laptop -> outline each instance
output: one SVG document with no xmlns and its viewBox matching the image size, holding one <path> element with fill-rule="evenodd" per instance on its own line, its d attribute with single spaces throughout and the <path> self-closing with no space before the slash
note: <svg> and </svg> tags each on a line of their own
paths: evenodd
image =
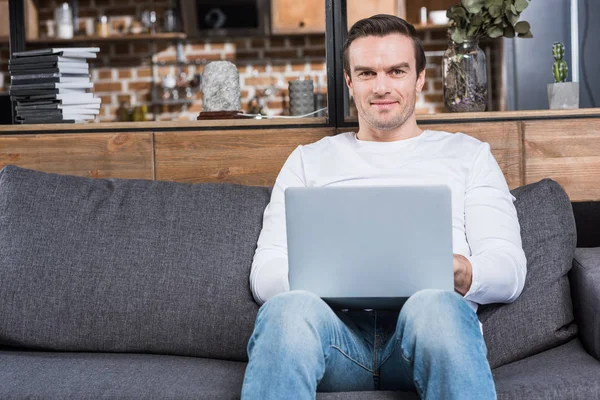
<svg viewBox="0 0 600 400">
<path fill-rule="evenodd" d="M 285 189 L 285 202 L 290 290 L 308 290 L 319 296 L 333 308 L 344 309 L 400 309 L 409 296 L 422 289 L 454 290 L 453 263 L 451 189 L 445 185 L 421 186 L 300 187 Z"/>
</svg>

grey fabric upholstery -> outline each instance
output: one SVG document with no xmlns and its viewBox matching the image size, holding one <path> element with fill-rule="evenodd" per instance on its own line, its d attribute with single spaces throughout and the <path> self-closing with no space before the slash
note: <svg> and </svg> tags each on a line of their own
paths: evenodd
<svg viewBox="0 0 600 400">
<path fill-rule="evenodd" d="M 562 399 L 577 400 L 583 400 L 600 399 L 600 363 L 585 351 L 577 338 L 567 343 L 517 362 L 509 364 L 493 370 L 493 373 L 499 400 L 517 399 L 538 400 Z"/>
<path fill-rule="evenodd" d="M 92 353 L 64 353 L 0 351 L 0 399 L 114 399 L 239 399 L 246 363 L 187 357 L 130 354 Z M 568 343 L 525 359 L 492 370 L 499 399 L 545 399 L 600 399 L 600 363 L 583 350 L 580 341 L 576 339 Z M 317 393 L 317 400 L 411 400 L 419 398 L 413 393 L 381 392 L 356 392 L 352 393 Z"/>
<path fill-rule="evenodd" d="M 241 362 L 214 360 L 202 358 L 143 354 L 86 353 L 13 351 L 0 351 L 0 398 L 4 400 L 15 399 L 128 399 L 191 399 L 216 400 L 239 399 L 246 365 Z M 413 393 L 375 392 L 358 392 L 354 393 L 319 393 L 316 399 L 323 400 L 347 399 L 386 400 L 414 400 L 419 398 Z"/>
<path fill-rule="evenodd" d="M 223 184 L 188 184 L 142 180 L 94 179 L 43 173 L 7 165 L 0 174 L 0 344 L 52 350 L 157 353 L 239 360 L 247 360 L 246 345 L 253 329 L 257 308 L 249 289 L 248 276 L 262 222 L 262 215 L 270 196 L 268 188 Z"/>
<path fill-rule="evenodd" d="M 515 204 L 520 224 L 523 249 L 527 258 L 527 275 L 524 290 L 518 299 L 510 304 L 497 304 L 481 306 L 478 313 L 483 326 L 484 335 L 488 349 L 488 360 L 493 368 L 518 360 L 564 343 L 575 337 L 577 330 L 574 320 L 570 288 L 567 273 L 571 269 L 576 242 L 576 229 L 571 204 L 567 195 L 559 184 L 549 179 L 514 189 L 512 193 L 516 198 Z"/>
<path fill-rule="evenodd" d="M 600 360 L 600 248 L 576 248 L 573 268 L 570 273 L 570 279 L 573 293 L 574 309 L 578 325 L 580 338 L 587 351 L 597 359 Z"/>
</svg>

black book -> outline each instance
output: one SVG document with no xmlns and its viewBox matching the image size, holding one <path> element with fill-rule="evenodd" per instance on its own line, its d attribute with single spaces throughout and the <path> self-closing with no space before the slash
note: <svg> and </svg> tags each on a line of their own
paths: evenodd
<svg viewBox="0 0 600 400">
<path fill-rule="evenodd" d="M 50 77 L 48 78 L 43 78 L 23 79 L 11 80 L 11 85 L 23 85 L 36 84 L 57 83 L 62 83 L 67 82 L 71 83 L 84 82 L 90 82 L 90 77 Z"/>
<path fill-rule="evenodd" d="M 40 64 L 35 64 L 19 65 L 9 66 L 9 70 L 11 74 L 20 73 L 23 71 L 28 71 L 35 70 L 39 71 L 56 72 L 64 72 L 73 70 L 78 72 L 81 71 L 89 71 L 89 64 L 57 63 L 38 63 Z"/>
<path fill-rule="evenodd" d="M 83 65 L 87 64 L 86 58 L 77 58 L 65 56 L 51 55 L 44 55 L 42 56 L 35 56 L 19 58 L 14 58 L 9 60 L 10 66 L 22 65 L 44 63 L 55 63 L 60 62 L 71 63 L 75 63 Z"/>
</svg>

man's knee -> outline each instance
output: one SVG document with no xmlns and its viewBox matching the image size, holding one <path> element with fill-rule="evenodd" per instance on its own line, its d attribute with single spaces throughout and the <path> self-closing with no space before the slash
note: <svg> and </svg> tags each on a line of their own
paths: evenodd
<svg viewBox="0 0 600 400">
<path fill-rule="evenodd" d="M 275 296 L 268 301 L 260 308 L 258 318 L 261 319 L 267 318 L 276 320 L 280 323 L 294 324 L 297 323 L 316 323 L 324 318 L 324 315 L 329 316 L 332 312 L 328 305 L 318 296 L 310 292 L 301 290 L 291 291 L 279 294 Z"/>
<path fill-rule="evenodd" d="M 465 314 L 472 319 L 472 311 L 467 303 L 459 294 L 448 291 L 428 289 L 417 292 L 407 300 L 400 313 L 399 318 L 399 326 L 403 325 L 404 330 L 408 327 L 410 331 L 421 336 L 449 337 L 456 329 L 463 319 Z"/>
</svg>

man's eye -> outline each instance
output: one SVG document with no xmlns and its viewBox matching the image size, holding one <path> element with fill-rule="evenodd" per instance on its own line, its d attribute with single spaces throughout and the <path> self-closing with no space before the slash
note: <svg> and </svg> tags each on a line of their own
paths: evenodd
<svg viewBox="0 0 600 400">
<path fill-rule="evenodd" d="M 359 76 L 361 76 L 365 77 L 372 76 L 374 73 L 371 71 L 364 71 L 359 74 Z"/>
<path fill-rule="evenodd" d="M 405 73 L 405 71 L 400 69 L 394 69 L 393 71 L 392 69 L 392 74 L 395 75 L 401 75 Z"/>
</svg>

